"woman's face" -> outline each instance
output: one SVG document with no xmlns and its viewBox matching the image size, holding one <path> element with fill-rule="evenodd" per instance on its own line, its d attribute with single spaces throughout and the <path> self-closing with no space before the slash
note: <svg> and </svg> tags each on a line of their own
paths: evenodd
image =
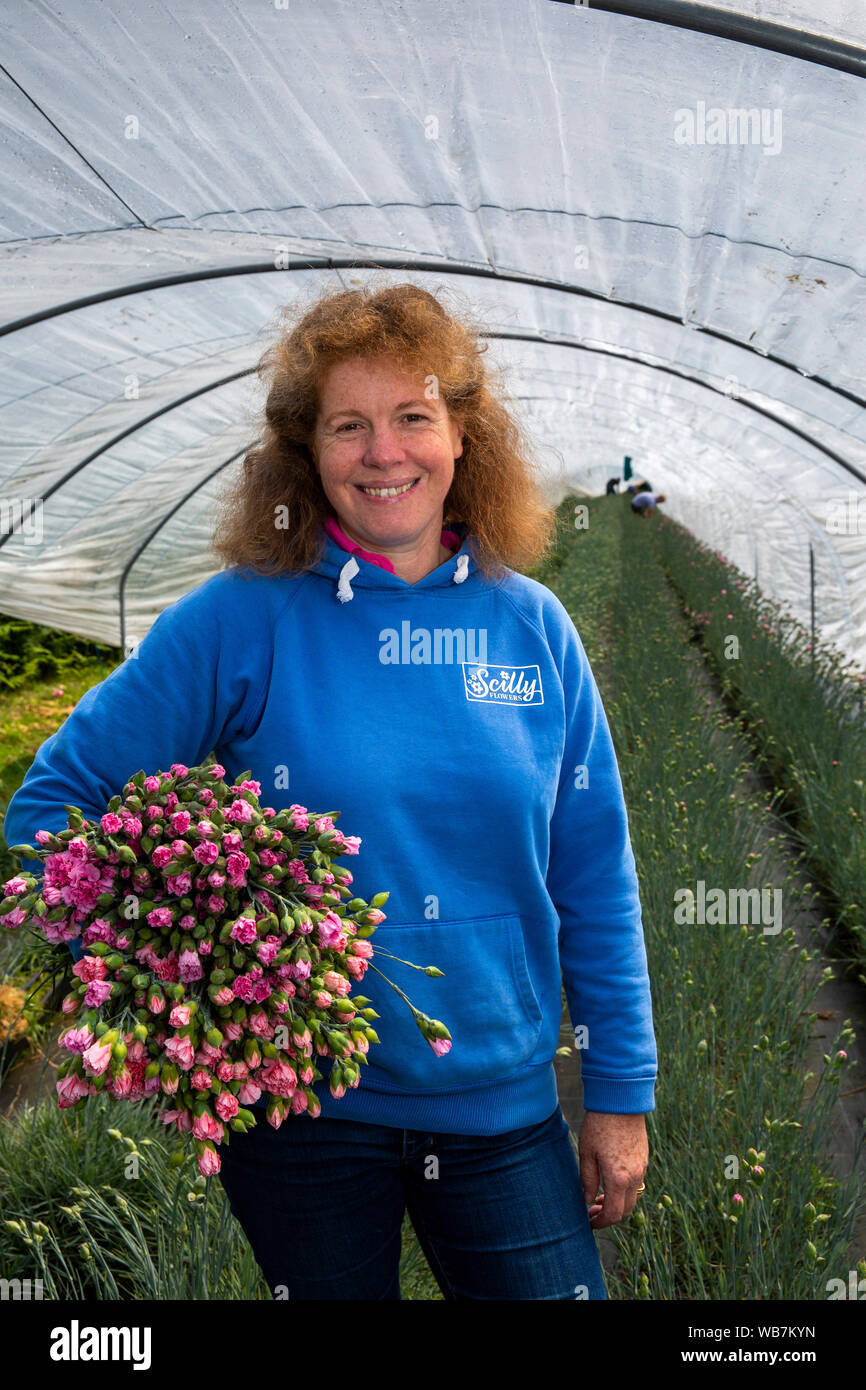
<svg viewBox="0 0 866 1390">
<path fill-rule="evenodd" d="M 324 490 L 342 528 L 354 541 L 375 551 L 425 541 L 433 534 L 438 547 L 445 498 L 453 480 L 454 460 L 463 453 L 463 430 L 450 417 L 442 400 L 425 398 L 425 378 L 404 370 L 392 358 L 356 358 L 340 362 L 329 369 L 322 387 L 312 450 Z M 399 495 L 377 496 L 363 490 L 400 487 Z"/>
</svg>

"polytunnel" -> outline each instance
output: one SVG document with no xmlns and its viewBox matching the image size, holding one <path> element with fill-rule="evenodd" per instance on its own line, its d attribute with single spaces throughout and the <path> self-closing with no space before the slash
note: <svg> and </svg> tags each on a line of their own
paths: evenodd
<svg viewBox="0 0 866 1390">
<path fill-rule="evenodd" d="M 713 6 L 657 0 L 578 5 L 552 0 L 283 0 L 267 4 L 69 0 L 9 7 L 2 23 L 2 279 L 0 611 L 131 649 L 162 609 L 221 567 L 209 546 L 216 498 L 256 434 L 257 362 L 278 311 L 315 287 L 390 276 L 455 293 L 486 323 L 490 357 L 506 367 L 512 397 L 544 460 L 551 493 L 600 492 L 625 459 L 667 497 L 666 510 L 857 662 L 866 662 L 866 243 L 862 142 L 866 125 L 866 20 L 855 0 L 746 0 Z"/>
</svg>

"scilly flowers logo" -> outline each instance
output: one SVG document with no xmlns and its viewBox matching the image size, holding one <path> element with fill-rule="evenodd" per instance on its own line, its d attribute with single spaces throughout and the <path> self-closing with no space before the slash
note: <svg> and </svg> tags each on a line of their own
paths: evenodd
<svg viewBox="0 0 866 1390">
<path fill-rule="evenodd" d="M 476 663 L 462 663 L 467 700 L 524 705 L 543 705 L 543 694 L 539 665 L 520 666 L 506 665 L 490 667 Z"/>
</svg>

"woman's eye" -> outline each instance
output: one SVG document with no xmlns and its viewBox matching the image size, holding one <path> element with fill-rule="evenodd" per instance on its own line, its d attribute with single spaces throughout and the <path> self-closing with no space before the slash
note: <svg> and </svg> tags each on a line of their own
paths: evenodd
<svg viewBox="0 0 866 1390">
<path fill-rule="evenodd" d="M 417 413 L 408 413 L 402 418 L 407 419 L 414 419 L 427 420 L 427 417 Z"/>
</svg>

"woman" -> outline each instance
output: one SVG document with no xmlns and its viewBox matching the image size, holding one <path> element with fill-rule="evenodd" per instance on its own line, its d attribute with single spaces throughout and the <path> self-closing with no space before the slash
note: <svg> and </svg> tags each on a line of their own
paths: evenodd
<svg viewBox="0 0 866 1390">
<path fill-rule="evenodd" d="M 396 1299 L 405 1205 L 445 1299 L 605 1299 L 604 1281 L 592 1231 L 627 1217 L 640 1194 L 648 1156 L 644 1114 L 652 1109 L 656 1058 L 636 875 L 619 775 L 604 711 L 579 637 L 563 606 L 547 588 L 519 573 L 543 556 L 554 534 L 554 514 L 539 491 L 520 431 L 493 385 L 475 331 L 417 286 L 323 294 L 282 331 L 259 365 L 269 384 L 263 432 L 225 504 L 214 548 L 229 566 L 162 612 L 132 659 L 86 696 L 40 754 L 9 809 L 14 840 L 45 824 L 45 805 L 80 804 L 84 785 L 97 813 L 130 769 L 196 763 L 212 749 L 231 775 L 249 767 L 262 786 L 262 803 L 340 811 L 343 831 L 361 838 L 355 890 L 364 898 L 388 889 L 387 920 L 371 938 L 388 975 L 425 1013 L 445 1021 L 454 1043 L 447 1053 L 427 1045 L 404 1003 L 375 968 L 363 980 L 379 1034 L 357 1088 L 331 1094 L 323 1058 L 319 1116 L 294 1115 L 275 1130 L 264 1121 L 220 1147 L 221 1179 L 275 1298 Z M 581 1054 L 585 1108 L 577 1164 L 557 1098 L 554 1069 L 563 982 Z M 408 968 L 406 961 L 443 970 L 439 979 Z"/>
</svg>

